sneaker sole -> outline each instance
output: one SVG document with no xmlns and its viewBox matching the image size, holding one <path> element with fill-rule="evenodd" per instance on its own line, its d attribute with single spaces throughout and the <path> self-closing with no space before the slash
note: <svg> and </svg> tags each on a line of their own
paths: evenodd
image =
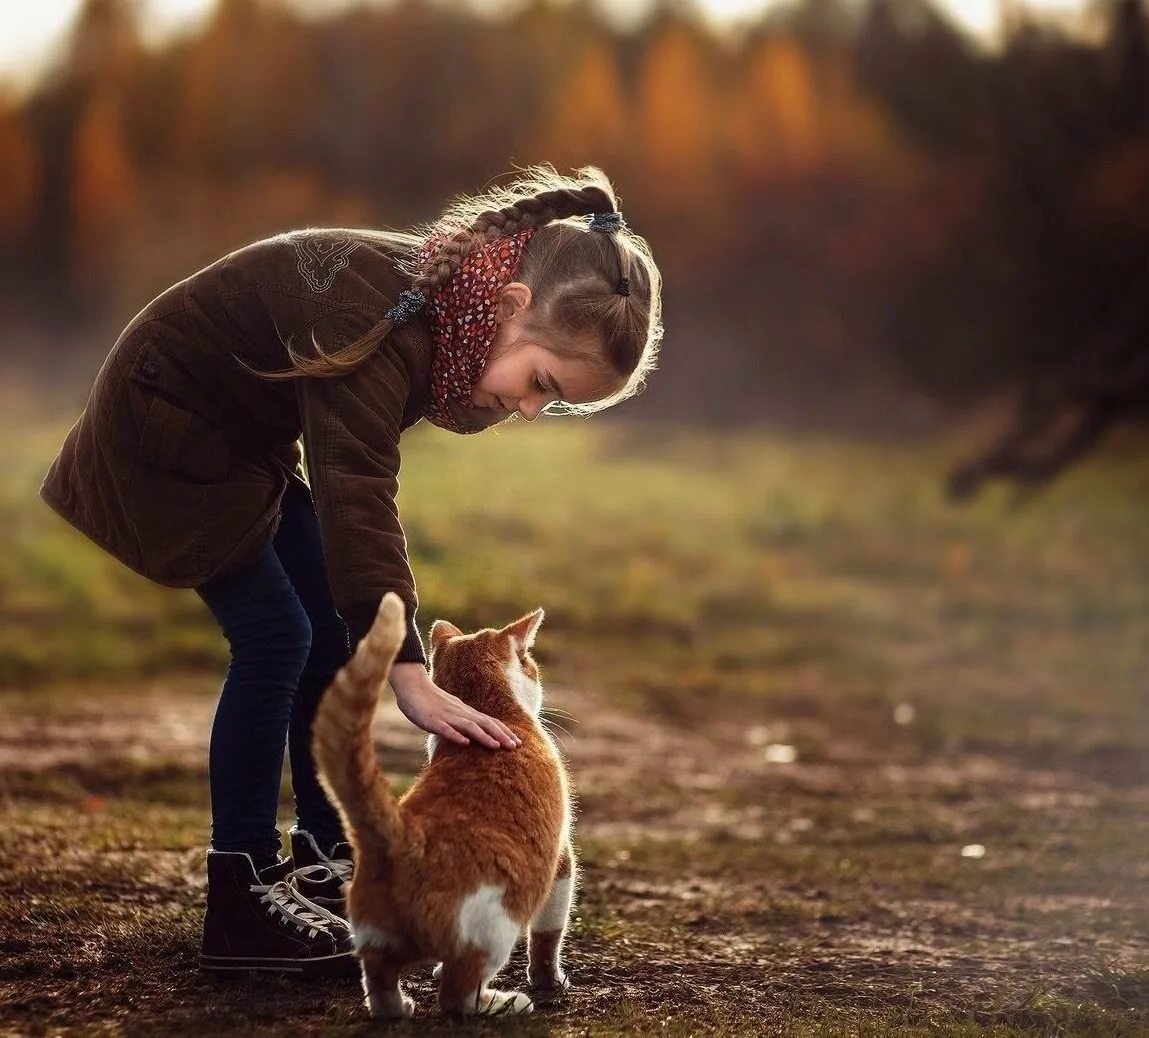
<svg viewBox="0 0 1149 1038">
<path fill-rule="evenodd" d="M 361 974 L 358 961 L 351 951 L 335 955 L 303 959 L 288 959 L 200 956 L 200 969 L 214 973 L 273 972 L 326 977 L 357 977 Z"/>
</svg>

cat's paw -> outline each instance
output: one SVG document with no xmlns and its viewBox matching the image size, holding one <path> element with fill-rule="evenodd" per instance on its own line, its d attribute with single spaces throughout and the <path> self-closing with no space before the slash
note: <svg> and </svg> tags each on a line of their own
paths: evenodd
<svg viewBox="0 0 1149 1038">
<path fill-rule="evenodd" d="M 572 986 L 570 979 L 565 973 L 560 973 L 554 976 L 545 976 L 531 979 L 528 987 L 528 991 L 532 1000 L 539 1004 L 551 1003 L 563 997 L 569 991 Z"/>
<path fill-rule="evenodd" d="M 530 997 L 523 993 L 489 990 L 484 992 L 475 1011 L 475 1015 L 488 1016 L 507 1016 L 524 1015 L 533 1012 L 534 1005 Z"/>
<path fill-rule="evenodd" d="M 368 996 L 367 1005 L 370 1016 L 374 1019 L 411 1019 L 414 1015 L 415 1006 L 412 997 L 401 994 L 389 994 L 381 997 L 374 997 Z"/>
</svg>

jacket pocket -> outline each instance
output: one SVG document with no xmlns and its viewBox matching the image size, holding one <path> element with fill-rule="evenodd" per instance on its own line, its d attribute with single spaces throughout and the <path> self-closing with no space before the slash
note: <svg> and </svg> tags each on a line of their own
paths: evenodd
<svg viewBox="0 0 1149 1038">
<path fill-rule="evenodd" d="M 177 405 L 152 390 L 140 432 L 137 454 L 139 460 L 151 466 L 199 482 L 211 483 L 225 478 L 229 469 L 230 451 L 225 435 L 200 416 Z"/>
</svg>

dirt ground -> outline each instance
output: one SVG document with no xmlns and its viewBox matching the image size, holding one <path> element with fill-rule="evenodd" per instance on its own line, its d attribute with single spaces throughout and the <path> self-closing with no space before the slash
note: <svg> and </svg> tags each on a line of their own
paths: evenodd
<svg viewBox="0 0 1149 1038">
<path fill-rule="evenodd" d="M 567 948 L 574 988 L 566 1001 L 511 1029 L 530 1034 L 1149 1034 L 1149 869 L 1145 857 L 1149 788 L 1144 772 L 978 755 L 893 753 L 866 740 L 821 731 L 812 760 L 789 748 L 811 738 L 801 723 L 762 725 L 736 716 L 684 724 L 617 710 L 584 694 L 562 688 L 549 694 L 579 794 L 580 901 Z M 10 701 L 0 716 L 0 798 L 5 836 L 0 851 L 0 1034 L 369 1033 L 358 992 L 350 982 L 296 988 L 281 979 L 220 983 L 196 973 L 206 819 L 205 749 L 214 703 L 212 677 L 191 675 L 128 692 L 96 691 L 47 707 Z M 375 732 L 386 769 L 409 777 L 420 766 L 424 740 L 390 704 L 378 716 Z M 486 1028 L 433 1023 L 430 978 L 418 976 L 410 983 L 420 1015 L 403 1029 L 435 1034 Z"/>
</svg>

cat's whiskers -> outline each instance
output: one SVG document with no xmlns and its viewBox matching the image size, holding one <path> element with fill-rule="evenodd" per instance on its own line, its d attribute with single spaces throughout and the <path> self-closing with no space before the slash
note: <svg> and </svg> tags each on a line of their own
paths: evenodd
<svg viewBox="0 0 1149 1038">
<path fill-rule="evenodd" d="M 567 729 L 563 728 L 556 722 L 540 716 L 539 721 L 547 732 L 552 735 L 560 745 L 564 751 L 569 751 L 568 740 L 573 739 L 573 735 Z"/>
<path fill-rule="evenodd" d="M 569 722 L 578 723 L 577 718 L 570 714 L 550 707 L 544 707 L 540 713 L 539 717 L 541 722 L 554 726 L 562 731 L 570 738 L 573 733 L 560 722 Z"/>
<path fill-rule="evenodd" d="M 560 721 L 555 718 L 560 718 L 565 721 L 578 721 L 572 715 L 557 711 L 551 708 L 544 707 L 540 712 L 539 717 L 541 721 L 561 727 Z M 572 734 L 564 728 L 562 729 L 568 734 Z"/>
</svg>

